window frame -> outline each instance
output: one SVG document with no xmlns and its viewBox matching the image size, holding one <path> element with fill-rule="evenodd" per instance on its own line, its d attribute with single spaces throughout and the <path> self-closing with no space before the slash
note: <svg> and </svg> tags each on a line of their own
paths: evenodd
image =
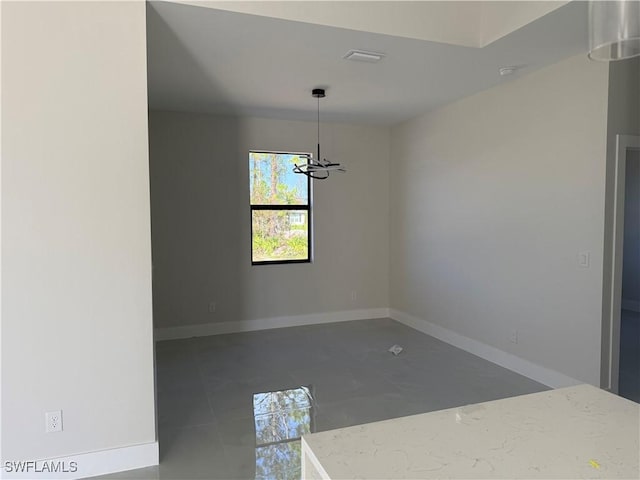
<svg viewBox="0 0 640 480">
<path fill-rule="evenodd" d="M 249 195 L 250 213 L 250 247 L 251 265 L 272 265 L 312 263 L 312 185 L 311 178 L 307 176 L 307 205 L 263 204 L 253 204 L 251 201 L 251 195 Z M 307 212 L 307 259 L 273 260 L 265 260 L 255 261 L 253 254 L 253 211 L 292 211 L 294 210 Z M 311 156 L 311 153 L 286 151 L 258 150 L 249 150 L 248 158 L 250 162 L 251 153 L 262 154 L 291 155 L 307 156 Z M 250 166 L 249 168 L 249 188 L 250 184 Z"/>
</svg>

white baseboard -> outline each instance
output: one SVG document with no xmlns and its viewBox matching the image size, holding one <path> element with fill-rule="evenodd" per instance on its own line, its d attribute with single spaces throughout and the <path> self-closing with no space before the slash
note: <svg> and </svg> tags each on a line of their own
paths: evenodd
<svg viewBox="0 0 640 480">
<path fill-rule="evenodd" d="M 552 388 L 559 388 L 585 383 L 558 372 L 536 364 L 486 344 L 459 334 L 450 330 L 422 319 L 394 309 L 390 309 L 390 317 L 408 326 L 475 355 L 496 364 L 513 371 Z"/>
<path fill-rule="evenodd" d="M 389 308 L 375 308 L 373 309 L 362 309 L 292 316 L 276 317 L 252 320 L 215 323 L 159 328 L 155 329 L 154 335 L 155 341 L 177 339 L 232 333 L 236 333 L 270 329 L 318 324 L 389 317 Z"/>
<path fill-rule="evenodd" d="M 559 388 L 585 383 L 561 373 L 536 364 L 476 340 L 467 337 L 409 314 L 394 309 L 382 308 L 373 308 L 293 316 L 277 317 L 253 320 L 181 326 L 155 329 L 154 336 L 156 341 L 252 331 L 318 324 L 389 317 L 417 330 L 520 374 L 553 388 Z"/>
<path fill-rule="evenodd" d="M 622 309 L 624 310 L 628 310 L 636 312 L 640 312 L 640 301 L 636 300 L 628 299 L 624 299 L 623 297 L 621 304 Z"/>
<path fill-rule="evenodd" d="M 9 479 L 51 480 L 56 479 L 78 479 L 114 473 L 157 465 L 159 464 L 159 451 L 157 442 L 150 443 L 87 453 L 51 459 L 43 460 L 28 463 L 28 459 L 3 459 L 0 478 Z M 22 462 L 22 466 L 18 466 L 18 462 Z"/>
</svg>

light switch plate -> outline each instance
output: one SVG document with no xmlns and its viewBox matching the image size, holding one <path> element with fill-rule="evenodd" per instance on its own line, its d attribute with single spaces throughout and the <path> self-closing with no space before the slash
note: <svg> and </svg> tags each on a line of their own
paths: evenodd
<svg viewBox="0 0 640 480">
<path fill-rule="evenodd" d="M 578 263 L 580 267 L 585 268 L 589 268 L 590 266 L 590 252 L 586 251 L 582 252 L 579 252 L 578 257 Z"/>
</svg>

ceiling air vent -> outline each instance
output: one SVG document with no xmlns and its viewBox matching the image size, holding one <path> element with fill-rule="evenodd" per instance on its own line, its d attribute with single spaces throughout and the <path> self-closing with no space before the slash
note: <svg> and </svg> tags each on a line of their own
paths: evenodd
<svg viewBox="0 0 640 480">
<path fill-rule="evenodd" d="M 342 57 L 347 60 L 364 62 L 371 63 L 377 63 L 385 57 L 385 54 L 379 53 L 360 50 L 351 50 Z"/>
</svg>

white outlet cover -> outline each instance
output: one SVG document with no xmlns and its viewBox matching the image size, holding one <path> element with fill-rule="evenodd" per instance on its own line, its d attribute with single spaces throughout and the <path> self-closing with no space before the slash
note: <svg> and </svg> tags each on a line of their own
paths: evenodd
<svg viewBox="0 0 640 480">
<path fill-rule="evenodd" d="M 62 411 L 61 410 L 57 411 L 45 412 L 46 426 L 46 433 L 60 432 L 63 430 L 62 417 Z"/>
</svg>

